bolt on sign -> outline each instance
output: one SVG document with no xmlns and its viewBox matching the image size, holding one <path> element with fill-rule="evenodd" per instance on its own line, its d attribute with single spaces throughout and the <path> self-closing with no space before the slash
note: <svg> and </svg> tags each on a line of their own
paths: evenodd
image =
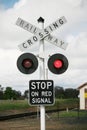
<svg viewBox="0 0 87 130">
<path fill-rule="evenodd" d="M 54 84 L 52 80 L 31 80 L 29 83 L 29 104 L 32 105 L 50 105 L 54 104 Z"/>
</svg>

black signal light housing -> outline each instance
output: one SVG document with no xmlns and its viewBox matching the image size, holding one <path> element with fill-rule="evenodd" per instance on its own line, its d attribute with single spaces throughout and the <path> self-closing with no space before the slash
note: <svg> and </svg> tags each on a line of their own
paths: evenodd
<svg viewBox="0 0 87 130">
<path fill-rule="evenodd" d="M 55 53 L 57 54 L 53 54 L 48 60 L 48 67 L 51 72 L 55 74 L 62 74 L 63 73 L 67 70 L 68 66 L 68 60 L 63 54 Z"/>
<path fill-rule="evenodd" d="M 20 72 L 24 73 L 25 74 L 31 74 L 36 71 L 36 70 L 38 66 L 38 61 L 35 55 L 31 53 L 25 53 L 21 55 L 20 55 L 17 61 L 17 66 Z"/>
</svg>

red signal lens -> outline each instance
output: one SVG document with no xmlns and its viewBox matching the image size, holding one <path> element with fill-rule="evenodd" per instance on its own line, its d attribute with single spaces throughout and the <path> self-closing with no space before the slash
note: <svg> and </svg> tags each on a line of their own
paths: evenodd
<svg viewBox="0 0 87 130">
<path fill-rule="evenodd" d="M 27 69 L 31 68 L 33 64 L 31 60 L 29 59 L 24 59 L 22 63 L 23 67 L 25 67 Z"/>
<path fill-rule="evenodd" d="M 58 59 L 54 61 L 53 66 L 57 69 L 61 68 L 63 66 L 63 62 L 60 60 Z"/>
</svg>

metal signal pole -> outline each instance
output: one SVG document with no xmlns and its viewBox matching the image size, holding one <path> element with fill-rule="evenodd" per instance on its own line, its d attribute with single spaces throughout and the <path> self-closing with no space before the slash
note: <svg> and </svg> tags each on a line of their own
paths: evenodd
<svg viewBox="0 0 87 130">
<path fill-rule="evenodd" d="M 39 69 L 40 73 L 39 71 L 40 79 L 41 80 L 45 80 L 45 58 L 40 56 L 42 55 L 40 54 L 44 54 L 45 49 L 44 46 L 44 39 L 42 39 L 41 41 L 40 39 L 39 52 L 39 62 L 40 66 L 39 67 L 40 71 Z M 45 130 L 45 106 L 44 105 L 40 105 L 40 118 L 41 130 Z M 44 30 L 44 20 L 41 16 L 38 20 L 38 23 L 42 23 L 42 30 Z"/>
</svg>

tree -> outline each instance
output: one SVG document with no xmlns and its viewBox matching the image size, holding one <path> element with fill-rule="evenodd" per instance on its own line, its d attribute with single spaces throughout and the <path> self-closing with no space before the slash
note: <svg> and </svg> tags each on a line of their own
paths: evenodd
<svg viewBox="0 0 87 130">
<path fill-rule="evenodd" d="M 58 98 L 78 98 L 79 92 L 77 89 L 69 88 L 68 88 L 64 90 L 63 87 L 57 86 L 55 88 L 55 97 Z"/>
<path fill-rule="evenodd" d="M 0 99 L 3 99 L 3 94 L 4 96 L 3 92 L 3 88 L 0 84 Z"/>
<path fill-rule="evenodd" d="M 64 91 L 63 87 L 56 86 L 55 89 L 55 97 L 58 98 L 64 98 Z"/>
<path fill-rule="evenodd" d="M 19 99 L 21 96 L 21 92 L 20 91 L 12 90 L 12 88 L 10 87 L 6 87 L 6 89 L 4 93 L 5 100 L 6 99 Z"/>
<path fill-rule="evenodd" d="M 22 98 L 21 97 L 21 92 L 20 91 L 12 90 L 12 98 L 17 100 L 18 99 Z"/>
<path fill-rule="evenodd" d="M 6 89 L 4 93 L 5 100 L 6 99 L 12 99 L 13 96 L 13 92 L 11 87 L 6 87 Z"/>
<path fill-rule="evenodd" d="M 66 90 L 65 88 L 65 98 L 78 98 L 79 91 L 75 89 L 71 88 L 67 88 Z"/>
<path fill-rule="evenodd" d="M 24 95 L 24 97 L 28 99 L 29 95 L 28 97 L 29 93 L 29 90 L 25 90 Z"/>
</svg>

